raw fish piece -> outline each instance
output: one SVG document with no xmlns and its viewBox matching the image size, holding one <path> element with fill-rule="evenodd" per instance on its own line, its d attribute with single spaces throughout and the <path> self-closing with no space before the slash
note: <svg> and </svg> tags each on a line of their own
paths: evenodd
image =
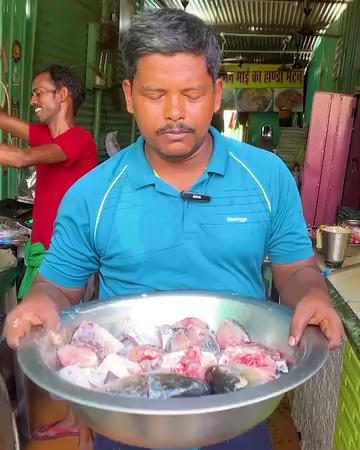
<svg viewBox="0 0 360 450">
<path fill-rule="evenodd" d="M 271 352 L 267 350 L 262 346 L 250 343 L 250 344 L 239 345 L 226 348 L 222 353 L 219 360 L 219 365 L 241 365 L 253 367 L 260 369 L 264 371 L 264 376 L 268 376 L 273 378 L 276 376 L 277 368 L 276 364 L 271 355 Z"/>
<path fill-rule="evenodd" d="M 71 383 L 88 389 L 97 390 L 103 387 L 105 378 L 103 374 L 98 372 L 97 369 L 91 368 L 82 368 L 77 365 L 73 365 L 62 368 L 58 371 L 58 375 L 62 378 Z"/>
<path fill-rule="evenodd" d="M 204 377 L 205 371 L 209 366 L 217 364 L 217 360 L 215 356 L 210 353 L 203 352 L 197 347 L 193 347 L 195 348 L 164 354 L 162 359 L 161 366 L 155 371 L 159 373 L 177 373 L 182 375 L 199 379 L 203 379 Z"/>
<path fill-rule="evenodd" d="M 206 395 L 210 394 L 210 389 L 207 383 L 203 381 L 194 379 L 176 374 L 148 374 L 146 375 L 138 375 L 118 380 L 111 381 L 104 386 L 105 390 L 109 392 L 115 392 L 123 396 L 142 398 L 159 399 L 165 399 L 179 397 L 190 397 Z"/>
<path fill-rule="evenodd" d="M 204 352 L 210 353 L 216 356 L 220 353 L 220 348 L 215 335 L 211 330 L 200 328 L 193 325 L 189 325 L 187 329 L 186 334 L 191 341 L 193 345 L 197 346 Z"/>
<path fill-rule="evenodd" d="M 62 366 L 77 365 L 80 367 L 96 367 L 98 364 L 98 358 L 95 352 L 90 348 L 84 345 L 76 344 L 70 344 L 68 345 L 64 345 L 57 350 L 57 354 L 60 362 Z"/>
<path fill-rule="evenodd" d="M 231 346 L 239 345 L 250 342 L 250 339 L 248 335 L 240 324 L 233 320 L 225 320 L 220 326 L 216 334 L 216 338 L 219 345 L 221 349 L 225 349 Z"/>
<path fill-rule="evenodd" d="M 248 381 L 244 375 L 234 366 L 211 366 L 206 370 L 205 375 L 205 380 L 210 386 L 213 394 L 220 394 L 232 392 L 237 392 L 243 389 L 248 385 Z"/>
<path fill-rule="evenodd" d="M 77 329 L 74 334 L 72 340 L 73 344 L 83 343 L 89 345 L 96 353 L 101 360 L 105 358 L 108 354 L 112 353 L 116 353 L 120 352 L 123 346 L 120 341 L 115 338 L 104 328 L 98 325 L 88 321 L 84 320 Z"/>
<path fill-rule="evenodd" d="M 122 348 L 118 353 L 126 357 L 132 348 L 132 347 L 138 345 L 136 341 L 134 339 L 122 332 L 116 334 L 116 338 L 121 342 L 122 346 Z"/>
<path fill-rule="evenodd" d="M 283 359 L 279 359 L 281 360 L 275 360 L 276 365 L 278 373 L 288 373 L 289 371 L 288 366 L 285 360 Z"/>
<path fill-rule="evenodd" d="M 218 355 L 220 351 L 220 348 L 217 342 L 215 334 L 211 330 L 203 328 L 191 324 L 186 328 L 181 328 L 173 329 L 173 334 L 167 345 L 166 350 L 170 352 L 191 348 L 195 346 L 199 347 L 202 351 L 211 353 L 215 355 Z"/>
<path fill-rule="evenodd" d="M 149 345 L 157 347 L 161 347 L 160 337 L 158 327 L 148 324 L 141 323 L 139 324 L 132 322 L 127 324 L 125 328 L 122 329 L 122 335 L 128 339 L 136 345 Z"/>
<path fill-rule="evenodd" d="M 169 325 L 166 325 L 166 324 L 161 326 L 157 327 L 159 336 L 160 345 L 163 350 L 167 350 L 166 349 L 173 336 L 174 332 L 173 328 Z"/>
<path fill-rule="evenodd" d="M 190 325 L 193 325 L 200 328 L 208 329 L 209 327 L 207 323 L 197 318 L 193 317 L 188 317 L 177 322 L 172 325 L 173 328 L 186 328 Z"/>
<path fill-rule="evenodd" d="M 166 351 L 171 352 L 176 352 L 176 351 L 190 348 L 194 345 L 193 344 L 192 340 L 188 337 L 187 332 L 187 330 L 183 328 L 179 328 L 177 329 L 173 329 L 174 331 L 172 336 L 168 342 L 167 341 Z"/>
<path fill-rule="evenodd" d="M 89 375 L 87 370 L 79 367 L 77 364 L 72 366 L 68 366 L 63 368 L 58 371 L 58 375 L 62 378 L 71 383 L 88 389 L 92 389 L 92 386 L 89 381 Z"/>
<path fill-rule="evenodd" d="M 140 346 L 135 346 L 129 351 L 128 358 L 131 361 L 138 362 L 141 366 L 144 372 L 147 372 L 156 369 L 161 363 L 164 352 L 162 349 L 148 345 L 144 345 Z"/>
<path fill-rule="evenodd" d="M 276 378 L 269 372 L 260 368 L 242 365 L 231 366 L 234 371 L 238 371 L 246 378 L 248 382 L 248 386 L 251 387 L 266 383 L 272 381 Z"/>
<path fill-rule="evenodd" d="M 109 354 L 103 361 L 98 368 L 98 372 L 104 374 L 104 381 L 109 373 L 113 375 L 118 378 L 124 378 L 130 375 L 135 374 L 142 373 L 142 369 L 140 365 L 136 362 L 131 361 L 125 357 L 115 354 Z"/>
<path fill-rule="evenodd" d="M 112 380 L 104 385 L 104 391 L 118 394 L 125 397 L 144 398 L 148 398 L 148 389 L 147 380 L 144 375 L 133 375 L 120 379 Z"/>
<path fill-rule="evenodd" d="M 206 382 L 201 380 L 183 376 L 178 374 L 152 374 L 147 376 L 149 389 L 149 397 L 153 399 L 163 399 L 181 397 L 196 397 L 211 394 L 210 388 Z"/>
</svg>

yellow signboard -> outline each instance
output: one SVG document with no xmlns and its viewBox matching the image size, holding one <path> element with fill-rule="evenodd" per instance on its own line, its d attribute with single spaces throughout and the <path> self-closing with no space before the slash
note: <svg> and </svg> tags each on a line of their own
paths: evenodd
<svg viewBox="0 0 360 450">
<path fill-rule="evenodd" d="M 243 64 L 240 68 L 238 65 L 223 65 L 221 76 L 224 79 L 224 88 L 295 88 L 302 89 L 304 84 L 304 69 L 291 69 L 283 70 L 280 65 Z"/>
</svg>

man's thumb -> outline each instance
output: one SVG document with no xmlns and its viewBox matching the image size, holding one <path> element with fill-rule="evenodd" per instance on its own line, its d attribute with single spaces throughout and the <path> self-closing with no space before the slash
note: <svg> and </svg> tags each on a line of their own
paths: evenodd
<svg viewBox="0 0 360 450">
<path fill-rule="evenodd" d="M 299 342 L 304 332 L 304 331 L 310 320 L 312 315 L 312 312 L 296 308 L 294 313 L 290 327 L 289 334 L 289 338 L 288 345 L 292 347 L 296 346 Z"/>
</svg>

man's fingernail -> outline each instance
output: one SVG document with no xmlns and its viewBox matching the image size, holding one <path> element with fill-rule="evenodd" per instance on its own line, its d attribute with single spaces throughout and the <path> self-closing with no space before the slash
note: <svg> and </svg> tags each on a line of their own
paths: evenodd
<svg viewBox="0 0 360 450">
<path fill-rule="evenodd" d="M 296 341 L 295 337 L 291 336 L 290 336 L 288 341 L 288 345 L 291 347 L 294 347 L 296 345 Z"/>
</svg>

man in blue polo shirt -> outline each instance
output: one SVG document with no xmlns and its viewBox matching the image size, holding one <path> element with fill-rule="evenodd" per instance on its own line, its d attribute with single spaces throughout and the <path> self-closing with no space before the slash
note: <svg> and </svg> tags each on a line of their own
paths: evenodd
<svg viewBox="0 0 360 450">
<path fill-rule="evenodd" d="M 284 303 L 296 309 L 288 338 L 290 346 L 297 344 L 307 324 L 319 325 L 333 347 L 340 345 L 343 325 L 329 301 L 326 287 L 315 262 L 303 217 L 298 193 L 293 178 L 285 166 L 275 155 L 226 138 L 210 126 L 213 113 L 220 109 L 222 82 L 218 77 L 221 55 L 217 39 L 212 29 L 197 18 L 179 10 L 163 9 L 155 12 L 147 11 L 135 19 L 123 42 L 124 61 L 128 76 L 123 85 L 128 111 L 135 115 L 142 137 L 135 143 L 89 173 L 72 187 L 61 204 L 50 249 L 40 269 L 40 273 L 30 292 L 18 308 L 9 315 L 6 325 L 6 338 L 14 348 L 22 336 L 34 325 L 42 324 L 49 329 L 57 325 L 59 310 L 81 299 L 84 287 L 91 274 L 100 272 L 100 298 L 158 290 L 201 289 L 236 293 L 262 299 L 264 291 L 261 269 L 265 255 L 271 259 L 274 281 Z M 208 447 L 214 450 L 271 450 L 270 437 L 264 424 L 228 442 Z M 97 435 L 94 450 L 122 450 L 132 448 Z"/>
</svg>

